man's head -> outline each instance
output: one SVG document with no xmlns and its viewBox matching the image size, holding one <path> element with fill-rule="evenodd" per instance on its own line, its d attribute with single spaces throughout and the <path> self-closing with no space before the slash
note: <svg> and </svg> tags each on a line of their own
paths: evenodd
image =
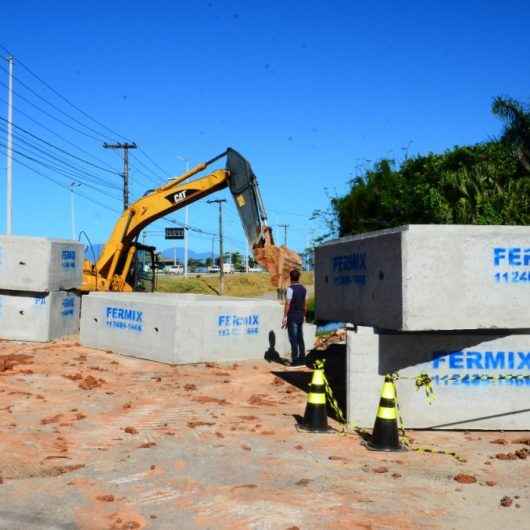
<svg viewBox="0 0 530 530">
<path fill-rule="evenodd" d="M 298 282 L 300 278 L 300 271 L 296 269 L 294 269 L 290 271 L 290 278 L 291 282 Z"/>
</svg>

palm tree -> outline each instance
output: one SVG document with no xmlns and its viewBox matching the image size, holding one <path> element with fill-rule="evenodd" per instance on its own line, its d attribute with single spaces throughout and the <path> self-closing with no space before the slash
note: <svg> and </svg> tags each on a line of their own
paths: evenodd
<svg viewBox="0 0 530 530">
<path fill-rule="evenodd" d="M 502 138 L 503 141 L 513 146 L 516 155 L 525 169 L 530 172 L 530 108 L 512 98 L 506 97 L 496 97 L 493 102 L 492 107 L 492 112 L 506 123 Z"/>
</svg>

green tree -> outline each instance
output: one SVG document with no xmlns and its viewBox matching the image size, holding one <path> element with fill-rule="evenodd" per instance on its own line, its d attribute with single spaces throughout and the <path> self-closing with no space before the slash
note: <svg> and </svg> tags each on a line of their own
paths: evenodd
<svg viewBox="0 0 530 530">
<path fill-rule="evenodd" d="M 362 175 L 352 180 L 349 192 L 342 196 L 331 198 L 329 211 L 316 212 L 317 218 L 329 227 L 329 235 L 337 227 L 340 236 L 406 224 L 530 224 L 530 113 L 524 105 L 510 98 L 496 98 L 491 110 L 507 123 L 501 141 L 491 141 L 469 146 L 457 146 L 441 154 L 428 154 L 406 159 L 399 167 L 394 161 L 385 159 L 379 161 Z"/>
<path fill-rule="evenodd" d="M 243 266 L 243 258 L 240 252 L 236 251 L 231 254 L 231 261 L 235 270 L 240 270 Z"/>
<path fill-rule="evenodd" d="M 530 109 L 528 105 L 524 105 L 512 98 L 506 97 L 496 97 L 493 102 L 491 111 L 505 122 L 505 129 L 501 140 L 512 147 L 521 164 L 523 165 L 527 172 L 530 172 Z"/>
<path fill-rule="evenodd" d="M 472 146 L 456 147 L 441 154 L 430 154 L 408 159 L 397 169 L 391 160 L 381 160 L 371 169 L 353 181 L 349 193 L 331 200 L 331 207 L 337 219 L 340 236 L 407 224 L 530 224 L 530 176 L 513 152 L 513 148 L 504 142 L 488 142 Z"/>
</svg>

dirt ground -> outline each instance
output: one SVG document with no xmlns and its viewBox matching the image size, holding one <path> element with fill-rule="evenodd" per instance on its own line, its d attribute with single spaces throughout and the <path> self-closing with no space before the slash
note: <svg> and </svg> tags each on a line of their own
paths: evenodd
<svg viewBox="0 0 530 530">
<path fill-rule="evenodd" d="M 61 529 L 127 530 L 132 529 L 270 529 L 274 530 L 454 528 L 479 529 L 530 528 L 530 433 L 436 432 L 410 432 L 416 443 L 458 452 L 467 461 L 463 464 L 448 456 L 413 452 L 393 453 L 367 452 L 359 435 L 310 434 L 297 431 L 295 415 L 303 414 L 310 371 L 305 368 L 289 368 L 267 361 L 192 365 L 174 367 L 84 348 L 74 340 L 43 344 L 0 342 L 0 528 L 12 530 Z"/>
</svg>

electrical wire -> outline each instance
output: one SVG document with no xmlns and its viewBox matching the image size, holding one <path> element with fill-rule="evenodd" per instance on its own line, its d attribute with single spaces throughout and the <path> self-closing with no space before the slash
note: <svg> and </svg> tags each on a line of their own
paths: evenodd
<svg viewBox="0 0 530 530">
<path fill-rule="evenodd" d="M 75 159 L 102 171 L 108 172 L 116 175 L 121 176 L 119 172 L 105 168 L 73 154 L 34 134 L 26 129 L 19 126 L 13 123 L 2 117 L 0 117 L 0 120 L 7 124 L 11 124 L 14 128 L 24 133 L 54 149 Z"/>
<path fill-rule="evenodd" d="M 84 116 L 100 126 L 101 127 L 114 135 L 121 138 L 129 143 L 133 142 L 121 134 L 115 131 L 93 117 L 72 102 L 53 87 L 38 75 L 17 57 L 16 61 L 29 73 L 45 86 L 58 97 L 61 99 Z M 14 56 L 14 54 L 4 45 L 0 42 L 0 48 L 10 55 Z"/>
<path fill-rule="evenodd" d="M 110 171 L 117 174 L 121 176 L 122 175 L 105 161 L 97 157 L 90 152 L 74 143 L 69 140 L 57 132 L 51 129 L 45 125 L 38 121 L 33 118 L 28 114 L 14 106 L 13 107 L 17 114 L 19 114 L 25 117 L 38 126 L 52 134 L 66 143 L 74 147 L 79 151 L 84 153 L 94 159 L 110 168 Z M 0 101 L 7 105 L 7 101 L 3 98 L 0 97 Z"/>
<path fill-rule="evenodd" d="M 84 116 L 106 130 L 119 137 L 126 139 L 124 136 L 110 128 L 84 111 L 55 89 L 34 72 L 26 65 L 21 60 L 17 58 L 17 64 L 19 64 L 45 86 L 65 102 Z M 26 83 L 14 76 L 13 77 L 17 82 L 32 94 L 55 110 L 81 126 L 95 134 L 100 135 L 101 133 L 93 128 L 86 125 L 76 118 L 64 111 L 37 92 Z M 102 142 L 102 139 L 93 136 L 72 126 L 60 119 L 52 115 L 17 92 L 18 97 L 49 117 L 81 134 Z M 137 162 L 146 169 L 150 173 L 147 173 L 137 168 L 137 173 L 158 184 L 157 179 L 153 177 L 153 173 L 151 168 L 147 166 L 144 162 L 133 155 Z M 140 149 L 141 154 L 163 173 L 167 174 L 155 160 L 143 149 Z M 0 48 L 4 49 L 7 53 L 11 53 L 8 48 L 0 43 Z M 8 73 L 8 70 L 0 65 L 0 69 Z M 162 177 L 158 177 L 161 183 L 166 179 Z M 115 156 L 119 156 L 116 152 Z M 7 86 L 0 82 L 5 87 Z"/>
<path fill-rule="evenodd" d="M 143 148 L 139 148 L 139 152 L 143 154 L 149 161 L 163 173 L 167 178 L 171 178 L 172 175 L 161 167 L 156 161 L 151 158 Z"/>
<path fill-rule="evenodd" d="M 106 191 L 100 189 L 96 186 L 91 183 L 85 181 L 76 176 L 71 172 L 69 172 L 57 166 L 52 165 L 37 159 L 24 153 L 17 149 L 12 149 L 13 153 L 41 166 L 45 168 L 53 170 L 62 174 L 70 179 L 75 182 L 85 186 L 92 189 L 97 192 L 111 198 L 116 199 L 114 196 L 112 196 Z M 7 145 L 0 141 L 0 147 L 7 148 Z M 21 162 L 17 157 L 16 161 L 21 164 Z"/>
<path fill-rule="evenodd" d="M 47 111 L 48 110 L 43 109 L 24 96 L 13 90 L 13 94 L 17 96 L 20 99 L 24 101 L 31 106 L 50 118 L 58 122 L 72 130 L 80 134 L 97 141 L 102 143 L 101 139 L 83 131 L 69 124 L 63 120 L 55 116 Z M 7 89 L 8 89 L 8 85 L 0 81 L 0 85 Z"/>
<path fill-rule="evenodd" d="M 76 132 L 99 142 L 104 141 L 99 137 L 100 132 L 67 113 L 51 102 L 17 77 L 13 76 L 17 83 L 39 99 L 67 118 L 91 132 L 98 135 L 98 137 L 92 135 L 75 127 L 40 107 L 24 96 L 14 91 L 17 97 L 50 118 Z M 17 62 L 27 71 L 53 93 L 81 114 L 112 134 L 132 143 L 129 139 L 113 130 L 84 111 L 55 89 L 34 72 L 17 57 Z M 67 176 L 71 176 L 71 171 L 79 172 L 79 168 L 71 165 L 41 149 L 25 141 L 33 149 L 41 152 L 49 158 L 54 158 L 67 167 L 67 169 L 49 164 L 28 155 L 18 150 L 12 150 L 18 155 L 42 166 L 53 169 Z M 21 128 L 23 132 L 77 160 L 91 165 L 100 169 L 102 168 L 70 153 Z M 163 218 L 167 221 L 187 228 L 192 232 L 210 237 L 217 237 L 216 235 L 194 226 L 182 224 L 167 218 Z M 17 112 L 26 116 L 35 123 L 94 158 L 92 154 L 67 140 L 56 132 L 41 124 L 22 111 Z M 18 163 L 36 173 L 64 188 L 72 189 L 17 159 Z M 150 157 L 145 150 L 141 149 L 141 153 L 150 163 L 164 174 L 169 175 L 161 166 Z M 117 213 L 121 212 L 95 201 L 76 190 L 76 194 Z M 157 179 L 152 174 L 148 174 L 137 168 L 136 173 L 144 176 L 151 181 L 157 183 Z M 101 193 L 105 193 L 89 183 L 74 177 L 74 181 L 89 187 Z M 134 155 L 133 157 L 142 167 L 151 173 L 151 168 L 144 162 Z M 0 48 L 11 54 L 9 49 L 0 43 Z M 224 236 L 229 240 L 235 241 L 239 244 L 241 242 L 229 236 Z M 85 173 L 85 175 L 101 181 L 101 178 Z M 109 172 L 119 175 L 121 174 L 113 169 Z M 8 88 L 6 84 L 0 81 L 0 85 Z M 3 71 L 8 72 L 4 67 L 0 66 Z M 165 178 L 157 177 L 163 182 Z M 24 142 L 20 137 L 19 140 Z"/>
<path fill-rule="evenodd" d="M 28 85 L 13 74 L 12 77 L 15 82 L 20 85 L 40 100 L 44 102 L 58 112 L 71 120 L 75 123 L 85 128 L 89 131 L 95 134 L 99 134 L 99 132 L 86 125 L 72 116 L 65 112 L 54 104 L 49 101 L 40 94 L 34 90 Z M 9 74 L 8 70 L 0 64 L 0 69 Z"/>
<path fill-rule="evenodd" d="M 158 185 L 161 183 L 165 182 L 167 179 L 159 177 L 158 178 L 154 177 L 152 170 L 140 159 L 133 153 L 129 153 L 131 154 L 131 158 L 134 160 L 149 172 L 148 174 L 144 171 L 137 168 L 136 171 L 143 175 Z"/>
<path fill-rule="evenodd" d="M 77 191 L 73 189 L 69 186 L 62 183 L 34 168 L 30 166 L 19 160 L 18 159 L 17 163 L 31 171 L 37 174 L 63 188 L 79 196 L 84 198 L 86 200 L 115 213 L 119 214 L 122 212 L 86 195 L 78 190 Z"/>
<path fill-rule="evenodd" d="M 24 144 L 34 151 L 43 155 L 55 162 L 59 162 L 62 166 L 53 165 L 54 168 L 74 175 L 75 176 L 83 176 L 90 179 L 93 184 L 105 187 L 114 190 L 120 190 L 119 187 L 104 180 L 100 177 L 89 173 L 85 170 L 72 165 L 71 164 L 41 148 L 36 146 L 24 138 L 19 136 L 17 133 L 12 136 L 19 142 Z"/>
</svg>

